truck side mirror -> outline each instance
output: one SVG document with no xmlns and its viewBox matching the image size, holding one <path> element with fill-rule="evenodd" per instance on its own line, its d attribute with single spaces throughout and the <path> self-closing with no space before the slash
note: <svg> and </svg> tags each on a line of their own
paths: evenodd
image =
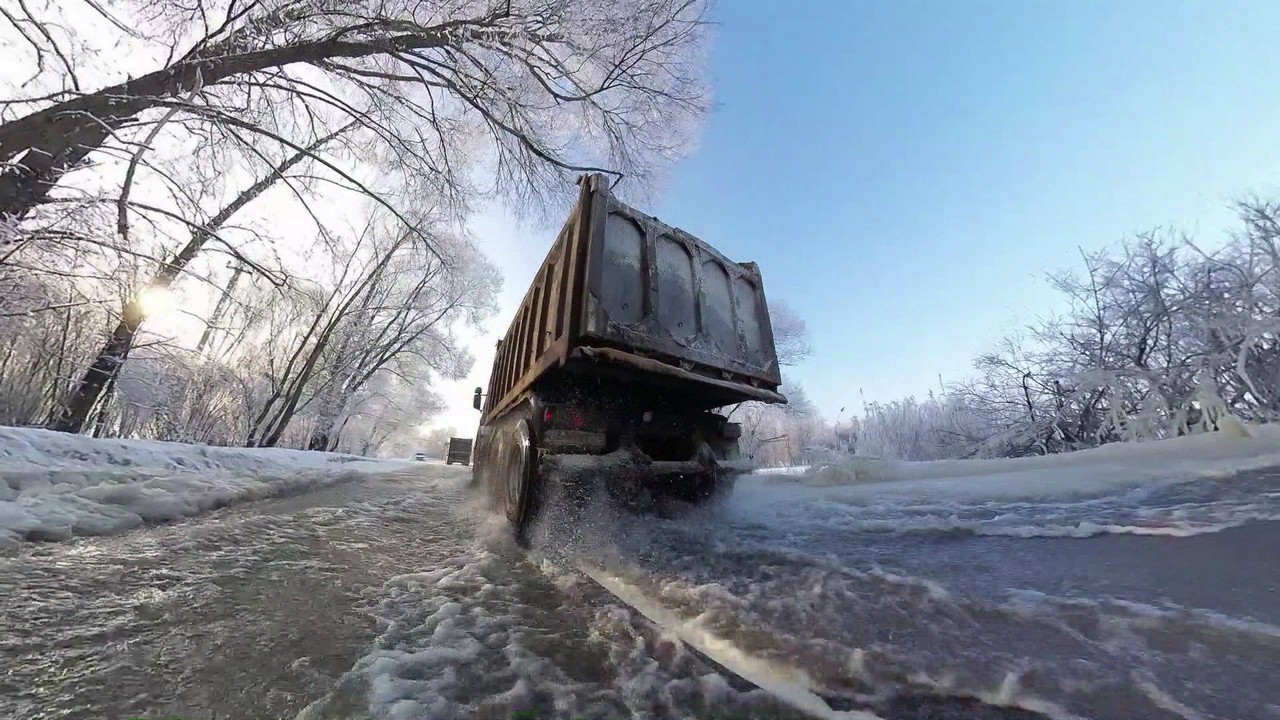
<svg viewBox="0 0 1280 720">
<path fill-rule="evenodd" d="M 477 387 L 474 392 L 473 405 L 474 409 L 479 410 L 481 409 L 482 397 L 482 389 L 479 387 Z"/>
</svg>

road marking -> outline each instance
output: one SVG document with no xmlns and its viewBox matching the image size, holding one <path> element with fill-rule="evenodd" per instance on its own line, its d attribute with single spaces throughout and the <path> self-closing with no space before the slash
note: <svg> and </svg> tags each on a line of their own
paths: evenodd
<svg viewBox="0 0 1280 720">
<path fill-rule="evenodd" d="M 677 637 L 683 642 L 727 669 L 794 708 L 824 720 L 883 720 L 878 716 L 865 710 L 837 711 L 813 691 L 811 682 L 805 673 L 798 669 L 782 667 L 744 652 L 730 642 L 690 622 L 684 620 L 671 610 L 649 599 L 644 592 L 619 577 L 600 568 L 578 562 L 577 567 L 584 574 L 623 603 L 639 612 L 656 625 Z"/>
</svg>

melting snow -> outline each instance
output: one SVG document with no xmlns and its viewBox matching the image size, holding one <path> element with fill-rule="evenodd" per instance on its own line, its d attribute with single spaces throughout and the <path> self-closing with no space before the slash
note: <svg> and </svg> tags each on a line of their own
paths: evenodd
<svg viewBox="0 0 1280 720">
<path fill-rule="evenodd" d="M 794 474 L 778 473 L 780 482 L 789 479 L 808 485 L 825 486 L 901 481 L 885 491 L 921 495 L 943 494 L 967 497 L 1040 499 L 1051 496 L 1081 495 L 1103 490 L 1158 481 L 1174 481 L 1227 476 L 1241 471 L 1280 466 L 1280 426 L 1240 426 L 1229 432 L 1216 432 L 1155 441 L 1118 443 L 1071 453 L 1008 459 L 985 459 L 908 462 L 859 457 L 844 463 L 812 466 Z"/>
<path fill-rule="evenodd" d="M 769 524 L 796 528 L 818 524 L 855 532 L 960 532 L 996 536 L 1085 538 L 1106 534 L 1154 535 L 1184 537 L 1236 527 L 1249 522 L 1280 519 L 1280 497 L 1259 490 L 1255 483 L 1238 487 L 1229 478 L 1246 471 L 1280 467 L 1280 426 L 1241 427 L 1237 430 L 1148 442 L 1122 443 L 1074 453 L 1013 459 L 906 462 L 867 458 L 745 479 L 736 489 L 731 512 Z"/>
<path fill-rule="evenodd" d="M 392 471 L 402 462 L 376 460 L 341 454 L 278 449 L 224 448 L 155 441 L 99 439 L 35 429 L 0 427 L 0 549 L 13 547 L 23 540 L 65 540 L 74 536 L 111 534 L 150 524 L 177 520 L 237 502 L 277 496 L 358 477 L 363 473 Z"/>
</svg>

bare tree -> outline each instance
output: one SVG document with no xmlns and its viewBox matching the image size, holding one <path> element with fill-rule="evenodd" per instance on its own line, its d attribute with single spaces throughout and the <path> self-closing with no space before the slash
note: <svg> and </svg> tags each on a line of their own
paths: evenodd
<svg viewBox="0 0 1280 720">
<path fill-rule="evenodd" d="M 357 239 L 353 253 L 333 287 L 324 291 L 304 327 L 290 339 L 285 359 L 270 371 L 271 389 L 255 415 L 248 436 L 249 445 L 270 446 L 278 444 L 298 411 L 312 405 L 319 412 L 308 445 L 316 449 L 334 448 L 353 401 L 373 378 L 384 371 L 425 382 L 432 377 L 456 379 L 468 371 L 472 360 L 450 331 L 457 320 L 476 325 L 492 312 L 498 276 L 490 264 L 467 243 L 430 231 L 436 246 L 451 246 L 447 263 L 411 241 L 426 229 L 388 228 L 371 221 Z"/>
<path fill-rule="evenodd" d="M 135 295 L 126 302 L 120 319 L 70 395 L 57 419 L 49 426 L 54 430 L 76 433 L 81 431 L 93 410 L 126 361 L 135 338 L 146 316 L 146 308 L 140 295 Z M 167 289 L 227 221 L 240 210 L 260 196 L 291 169 L 313 155 L 321 146 L 340 134 L 341 130 L 316 140 L 308 147 L 293 154 L 241 193 L 205 223 L 193 224 L 194 229 L 185 245 L 165 262 L 147 286 L 151 289 Z M 127 236 L 125 216 L 122 203 L 120 227 L 122 235 Z"/>
<path fill-rule="evenodd" d="M 780 364 L 784 366 L 795 365 L 807 358 L 812 352 L 806 323 L 789 305 L 782 301 L 776 301 L 771 303 L 769 312 L 777 356 Z"/>
<path fill-rule="evenodd" d="M 498 188 L 523 198 L 540 198 L 574 172 L 597 170 L 646 177 L 653 164 L 679 150 L 686 128 L 705 110 L 700 73 L 705 8 L 699 0 L 486 0 L 473 2 L 441 0 L 275 0 L 178 3 L 164 0 L 133 9 L 135 14 L 167 22 L 156 35 L 172 59 L 150 72 L 88 92 L 79 86 L 73 60 L 39 17 L 16 18 L 7 14 L 14 46 L 33 45 L 37 58 L 62 57 L 63 88 L 47 95 L 6 100 L 7 107 L 27 107 L 26 113 L 0 125 L 0 224 L 10 223 L 48 200 L 67 174 L 110 143 L 125 143 L 151 110 L 171 110 L 212 123 L 228 134 L 257 134 L 289 145 L 281 120 L 291 110 L 293 123 L 312 124 L 317 112 L 346 114 L 393 156 L 398 170 L 445 193 L 467 187 L 472 138 L 486 140 Z"/>
</svg>

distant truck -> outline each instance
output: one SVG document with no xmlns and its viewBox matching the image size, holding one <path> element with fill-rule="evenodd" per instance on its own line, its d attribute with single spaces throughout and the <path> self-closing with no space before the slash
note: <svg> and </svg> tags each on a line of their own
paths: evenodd
<svg viewBox="0 0 1280 720">
<path fill-rule="evenodd" d="M 536 515 L 551 483 L 602 482 L 614 489 L 672 496 L 697 505 L 730 493 L 735 476 L 751 467 L 738 450 L 741 428 L 713 410 L 749 400 L 785 404 L 771 325 L 760 273 L 755 263 L 735 263 L 698 238 L 627 206 L 612 195 L 604 175 L 579 177 L 579 198 L 536 275 L 498 348 L 487 389 L 475 389 L 474 407 L 482 412 L 476 439 L 474 481 L 486 489 L 520 534 Z"/>
<path fill-rule="evenodd" d="M 457 463 L 464 465 L 470 465 L 471 461 L 473 441 L 471 438 L 465 438 L 451 437 L 446 452 L 446 465 Z"/>
</svg>

